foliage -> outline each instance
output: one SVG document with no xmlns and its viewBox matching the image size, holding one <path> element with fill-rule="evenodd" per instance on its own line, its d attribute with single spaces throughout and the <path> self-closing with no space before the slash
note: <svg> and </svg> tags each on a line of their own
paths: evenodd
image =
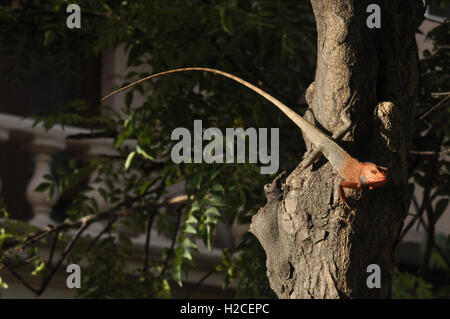
<svg viewBox="0 0 450 319">
<path fill-rule="evenodd" d="M 410 184 L 412 197 L 412 207 L 415 213 L 404 226 L 400 238 L 404 236 L 409 229 L 419 227 L 425 231 L 426 235 L 420 249 L 422 264 L 413 274 L 396 272 L 394 276 L 393 293 L 394 298 L 428 298 L 432 296 L 441 298 L 450 296 L 448 287 L 450 282 L 448 238 L 435 232 L 436 224 L 448 209 L 450 189 L 450 165 L 449 158 L 445 152 L 449 150 L 450 132 L 449 86 L 450 80 L 450 47 L 448 43 L 448 37 L 450 29 L 450 25 L 448 21 L 435 28 L 427 34 L 427 40 L 433 41 L 433 49 L 424 51 L 424 57 L 421 61 L 421 68 L 422 76 L 414 135 L 411 147 L 412 151 L 409 157 L 409 174 L 414 182 Z M 439 279 L 434 278 L 433 273 L 439 273 Z M 421 192 L 414 192 L 414 188 L 419 188 Z M 448 95 L 435 95 L 442 92 Z"/>
<path fill-rule="evenodd" d="M 394 274 L 393 285 L 393 290 L 392 299 L 405 299 L 418 298 L 422 299 L 427 298 L 432 298 L 432 285 L 424 282 L 423 278 L 410 274 L 406 272 L 400 272 L 396 269 Z"/>
<path fill-rule="evenodd" d="M 69 262 L 84 262 L 80 297 L 170 297 L 174 283 L 181 285 L 190 267 L 195 267 L 196 253 L 203 247 L 213 249 L 216 224 L 248 224 L 252 215 L 264 204 L 263 185 L 273 177 L 261 175 L 256 164 L 175 164 L 170 160 L 171 132 L 178 127 L 192 128 L 194 119 L 201 119 L 204 127 L 216 127 L 222 130 L 228 127 L 279 127 L 281 140 L 299 140 L 299 133 L 285 117 L 251 92 L 225 79 L 201 73 L 175 75 L 139 85 L 124 94 L 123 108 L 114 111 L 101 107 L 109 116 L 87 116 L 87 104 L 80 100 L 54 107 L 54 113 L 35 117 L 48 128 L 57 123 L 90 127 L 96 136 L 113 137 L 121 155 L 96 159 L 87 165 L 74 160 L 64 169 L 57 169 L 37 190 L 64 196 L 75 193 L 64 213 L 68 221 L 100 213 L 98 198 L 91 195 L 97 191 L 113 213 L 127 206 L 137 212 L 126 217 L 109 219 L 100 239 L 79 239 L 68 255 Z M 79 77 L 79 70 L 84 60 L 111 48 L 124 48 L 128 54 L 126 83 L 151 73 L 184 66 L 208 66 L 224 70 L 242 77 L 283 100 L 302 114 L 306 105 L 299 102 L 314 73 L 315 27 L 310 4 L 293 1 L 276 2 L 265 0 L 251 2 L 222 0 L 200 1 L 78 1 L 82 11 L 82 29 L 68 30 L 65 25 L 67 1 L 23 1 L 12 7 L 12 1 L 4 1 L 0 8 L 0 43 L 15 64 L 8 74 L 11 79 L 19 80 L 28 77 L 35 56 L 42 56 L 54 73 L 68 78 Z M 227 282 L 239 280 L 238 296 L 272 296 L 265 274 L 264 254 L 253 237 L 247 234 L 241 244 L 230 248 L 218 270 L 223 272 Z M 150 223 L 159 234 L 174 242 L 161 253 L 138 251 L 123 230 L 134 234 L 148 231 Z M 164 196 L 168 187 L 180 182 L 184 184 L 188 200 L 183 207 L 155 207 Z M 281 143 L 280 169 L 292 169 L 297 163 L 302 143 Z M 148 255 L 140 268 L 131 268 L 129 262 L 138 256 Z M 67 245 L 72 235 L 63 231 L 59 239 Z M 96 172 L 95 188 L 87 185 L 87 178 Z M 44 269 L 40 258 L 36 266 L 45 275 L 51 271 L 50 267 Z M 135 101 L 138 96 L 144 96 L 144 102 L 139 104 Z M 137 144 L 130 146 L 129 140 L 134 140 Z"/>
<path fill-rule="evenodd" d="M 409 157 L 409 175 L 415 183 L 411 185 L 412 197 L 412 207 L 415 213 L 404 227 L 401 237 L 411 228 L 422 227 L 426 233 L 426 237 L 421 249 L 422 253 L 422 264 L 418 272 L 427 281 L 432 281 L 434 286 L 434 293 L 441 296 L 439 286 L 448 286 L 448 275 L 446 280 L 437 281 L 433 280 L 432 272 L 436 270 L 436 266 L 449 272 L 450 253 L 446 243 L 447 238 L 441 238 L 441 234 L 436 234 L 435 228 L 440 219 L 448 209 L 450 189 L 450 162 L 447 154 L 450 147 L 450 110 L 449 106 L 450 96 L 449 91 L 450 75 L 450 47 L 448 41 L 448 36 L 450 32 L 450 23 L 448 21 L 435 28 L 427 34 L 427 39 L 433 42 L 433 49 L 424 51 L 424 58 L 421 62 L 422 79 L 415 125 L 415 132 L 412 143 L 412 151 Z M 413 192 L 414 188 L 420 188 L 421 192 Z"/>
</svg>

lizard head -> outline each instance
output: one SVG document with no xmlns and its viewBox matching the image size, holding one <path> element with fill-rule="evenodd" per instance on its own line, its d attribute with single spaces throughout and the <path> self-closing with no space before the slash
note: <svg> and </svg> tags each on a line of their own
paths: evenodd
<svg viewBox="0 0 450 319">
<path fill-rule="evenodd" d="M 378 166 L 372 163 L 365 162 L 367 163 L 362 163 L 362 169 L 360 178 L 361 186 L 364 187 L 369 187 L 370 189 L 383 186 L 387 181 L 387 173 L 388 171 L 386 167 Z"/>
</svg>

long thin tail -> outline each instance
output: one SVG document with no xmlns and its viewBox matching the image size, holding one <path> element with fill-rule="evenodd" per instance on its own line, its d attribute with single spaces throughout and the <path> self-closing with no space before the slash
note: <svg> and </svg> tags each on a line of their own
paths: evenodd
<svg viewBox="0 0 450 319">
<path fill-rule="evenodd" d="M 293 121 L 303 132 L 306 137 L 317 147 L 321 147 L 327 144 L 327 150 L 323 150 L 324 155 L 330 160 L 329 156 L 325 153 L 332 152 L 337 153 L 341 155 L 345 152 L 327 136 L 313 125 L 307 121 L 305 119 L 290 108 L 272 96 L 256 86 L 234 75 L 215 69 L 200 67 L 190 67 L 186 68 L 182 68 L 170 70 L 148 76 L 112 92 L 101 99 L 102 102 L 113 95 L 129 88 L 144 81 L 160 76 L 178 72 L 193 71 L 203 71 L 218 74 L 233 80 L 252 90 L 271 102 Z"/>
<path fill-rule="evenodd" d="M 101 101 L 104 101 L 111 96 L 142 82 L 156 77 L 173 73 L 189 71 L 203 71 L 218 74 L 233 80 L 252 90 L 271 102 L 293 121 L 303 132 L 306 138 L 310 140 L 323 154 L 330 162 L 335 169 L 339 172 L 343 164 L 345 164 L 349 155 L 338 145 L 320 130 L 310 123 L 297 113 L 269 94 L 252 84 L 238 77 L 228 73 L 215 69 L 200 67 L 189 67 L 170 70 L 148 76 L 119 89 L 112 92 L 101 99 Z"/>
<path fill-rule="evenodd" d="M 103 101 L 115 94 L 142 82 L 156 77 L 173 73 L 189 71 L 203 71 L 218 74 L 231 79 L 249 88 L 271 102 L 293 121 L 303 132 L 307 139 L 309 139 L 314 145 L 320 149 L 325 156 L 338 171 L 341 166 L 341 162 L 348 157 L 348 154 L 338 145 L 320 130 L 310 123 L 297 113 L 269 94 L 252 84 L 238 77 L 228 73 L 215 69 L 200 67 L 190 67 L 184 68 L 175 69 L 155 74 L 148 76 L 110 93 L 100 100 Z"/>
<path fill-rule="evenodd" d="M 231 79 L 249 88 L 262 96 L 271 102 L 276 106 L 283 112 L 292 120 L 302 129 L 310 123 L 305 120 L 298 114 L 278 100 L 269 94 L 252 84 L 238 77 L 228 73 L 215 69 L 200 67 L 190 67 L 184 68 L 175 69 L 151 75 L 141 79 L 121 88 L 114 91 L 105 96 L 101 100 L 102 102 L 114 95 L 133 86 L 156 77 L 173 73 L 189 71 L 204 71 L 213 73 L 218 74 Z"/>
</svg>

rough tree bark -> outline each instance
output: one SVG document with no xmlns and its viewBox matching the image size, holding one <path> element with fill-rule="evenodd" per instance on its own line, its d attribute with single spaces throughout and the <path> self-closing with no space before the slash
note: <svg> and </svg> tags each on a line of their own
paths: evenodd
<svg viewBox="0 0 450 319">
<path fill-rule="evenodd" d="M 412 133 L 412 126 L 419 84 L 419 68 L 415 38 L 415 31 L 423 16 L 422 1 L 387 0 L 383 1 L 325 0 L 311 0 L 317 26 L 318 38 L 318 56 L 315 80 L 307 90 L 306 98 L 320 128 L 331 134 L 339 125 L 339 112 L 349 102 L 353 92 L 357 92 L 355 101 L 348 112 L 353 123 L 352 128 L 340 143 L 350 154 L 361 161 L 369 161 L 389 168 L 389 181 L 384 187 L 372 190 L 346 191 L 351 210 L 345 209 L 339 203 L 336 186 L 340 179 L 329 163 L 323 160 L 311 169 L 301 171 L 297 168 L 286 179 L 282 175 L 265 187 L 268 202 L 253 218 L 250 230 L 259 240 L 267 255 L 267 274 L 271 287 L 279 298 L 385 298 L 390 296 L 392 280 L 393 253 L 397 236 L 409 206 L 409 197 L 407 191 L 407 152 Z M 369 29 L 365 21 L 370 14 L 365 11 L 370 3 L 378 3 L 381 8 L 381 29 Z M 381 288 L 368 288 L 366 282 L 369 274 L 366 267 L 371 264 L 378 264 L 381 269 Z"/>
</svg>

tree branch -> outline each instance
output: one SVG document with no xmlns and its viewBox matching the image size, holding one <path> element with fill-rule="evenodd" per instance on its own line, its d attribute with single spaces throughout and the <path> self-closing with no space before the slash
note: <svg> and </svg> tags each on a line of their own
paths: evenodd
<svg viewBox="0 0 450 319">
<path fill-rule="evenodd" d="M 447 150 L 439 151 L 420 151 L 410 150 L 409 152 L 410 154 L 419 155 L 424 155 L 428 156 L 437 155 L 442 155 L 450 153 L 450 149 L 445 149 Z"/>
<path fill-rule="evenodd" d="M 108 223 L 104 228 L 103 230 L 99 232 L 96 237 L 92 240 L 90 244 L 89 243 L 88 251 L 92 249 L 95 245 L 96 243 L 101 237 L 104 234 L 116 223 L 119 218 L 120 217 L 116 217 L 109 221 Z"/>
<path fill-rule="evenodd" d="M 176 226 L 172 239 L 170 248 L 166 259 L 164 265 L 158 278 L 160 278 L 159 279 L 163 277 L 166 270 L 169 264 L 169 260 L 170 260 L 173 254 L 178 232 L 179 230 L 182 212 L 182 210 L 183 209 L 179 208 L 177 217 Z"/>
<path fill-rule="evenodd" d="M 406 234 L 412 227 L 417 220 L 421 220 L 427 204 L 430 200 L 430 195 L 436 171 L 436 167 L 438 162 L 438 157 L 437 153 L 435 153 L 429 163 L 428 173 L 428 177 L 426 181 L 426 185 L 424 187 L 424 191 L 422 199 L 422 203 L 417 214 L 413 218 L 406 226 L 403 230 L 399 238 L 399 243 Z M 435 145 L 436 149 L 440 147 L 442 141 L 442 137 Z"/>
<path fill-rule="evenodd" d="M 59 268 L 66 257 L 73 247 L 75 243 L 82 234 L 88 227 L 91 224 L 87 222 L 83 222 L 80 227 L 66 246 L 57 263 L 52 269 L 50 273 L 46 278 L 45 276 L 37 295 L 39 296 L 43 293 L 54 275 Z"/>
<path fill-rule="evenodd" d="M 57 242 L 58 242 L 59 232 L 55 232 L 55 233 L 51 248 L 49 256 L 47 263 L 46 262 L 47 267 L 42 277 L 41 288 L 44 283 L 45 278 L 52 264 L 54 254 Z"/>
<path fill-rule="evenodd" d="M 150 214 L 147 224 L 146 234 L 145 249 L 144 265 L 143 270 L 145 281 L 147 281 L 148 269 L 148 264 L 149 256 L 150 250 L 149 252 L 151 232 L 155 215 L 157 214 L 155 212 Z"/>
<path fill-rule="evenodd" d="M 18 281 L 22 283 L 25 287 L 36 295 L 37 295 L 38 291 L 38 290 L 34 288 L 19 275 L 9 263 L 8 259 L 5 257 L 1 259 L 3 260 L 2 261 L 5 266 Z"/>
<path fill-rule="evenodd" d="M 187 195 L 181 195 L 170 198 L 163 202 L 150 204 L 141 206 L 137 206 L 119 211 L 124 205 L 128 204 L 130 200 L 126 200 L 114 207 L 102 213 L 85 216 L 77 220 L 65 222 L 56 226 L 50 226 L 45 229 L 32 234 L 27 237 L 24 242 L 21 240 L 12 241 L 4 244 L 3 251 L 16 247 L 24 248 L 55 232 L 67 229 L 79 227 L 84 224 L 90 225 L 95 222 L 116 217 L 116 218 L 125 217 L 137 211 L 153 209 L 160 207 L 165 207 L 183 203 L 187 200 Z"/>
<path fill-rule="evenodd" d="M 185 297 L 185 299 L 189 299 L 198 287 L 200 287 L 203 282 L 213 274 L 216 272 L 216 266 L 214 266 L 193 286 Z"/>
<path fill-rule="evenodd" d="M 419 117 L 422 120 L 439 107 L 445 102 L 450 99 L 450 95 L 448 95 L 438 103 L 432 107 L 427 111 Z"/>
</svg>

